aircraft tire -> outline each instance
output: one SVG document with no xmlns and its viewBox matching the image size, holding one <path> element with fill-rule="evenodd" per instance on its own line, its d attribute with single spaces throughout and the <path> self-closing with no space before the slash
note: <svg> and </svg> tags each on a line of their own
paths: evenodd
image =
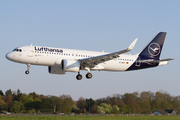
<svg viewBox="0 0 180 120">
<path fill-rule="evenodd" d="M 76 77 L 77 80 L 81 80 L 82 79 L 82 75 L 78 74 Z"/>
<path fill-rule="evenodd" d="M 27 70 L 26 69 L 25 74 L 29 74 L 29 70 Z"/>
<path fill-rule="evenodd" d="M 87 80 L 88 79 L 92 78 L 92 74 L 91 73 L 87 73 L 86 76 Z"/>
</svg>

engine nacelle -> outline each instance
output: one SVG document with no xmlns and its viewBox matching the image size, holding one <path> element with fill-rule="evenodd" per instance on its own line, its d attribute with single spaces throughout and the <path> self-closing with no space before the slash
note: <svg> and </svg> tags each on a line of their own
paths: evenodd
<svg viewBox="0 0 180 120">
<path fill-rule="evenodd" d="M 57 59 L 54 64 L 57 66 L 61 66 L 62 59 Z"/>
<path fill-rule="evenodd" d="M 60 68 L 62 67 L 54 66 L 49 66 L 48 69 L 49 73 L 54 74 L 65 74 L 65 71 Z"/>
<path fill-rule="evenodd" d="M 80 62 L 75 60 L 67 59 L 63 59 L 61 63 L 61 69 L 66 72 L 66 71 L 71 72 L 79 72 L 80 68 Z"/>
</svg>

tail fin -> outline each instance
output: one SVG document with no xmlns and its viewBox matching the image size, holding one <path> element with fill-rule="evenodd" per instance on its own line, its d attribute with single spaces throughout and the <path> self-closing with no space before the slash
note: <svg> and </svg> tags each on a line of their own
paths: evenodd
<svg viewBox="0 0 180 120">
<path fill-rule="evenodd" d="M 162 49 L 166 34 L 166 32 L 159 32 L 151 41 L 140 53 L 139 55 L 142 59 L 142 57 L 148 59 L 146 58 L 155 59 L 159 59 Z"/>
</svg>

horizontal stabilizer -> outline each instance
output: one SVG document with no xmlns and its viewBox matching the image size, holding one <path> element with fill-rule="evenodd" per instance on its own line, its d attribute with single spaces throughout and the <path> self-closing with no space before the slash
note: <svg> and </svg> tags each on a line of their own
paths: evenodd
<svg viewBox="0 0 180 120">
<path fill-rule="evenodd" d="M 156 60 L 151 61 L 148 63 L 157 63 L 166 61 L 175 60 L 172 58 L 168 58 L 170 59 L 166 59 Z"/>
</svg>

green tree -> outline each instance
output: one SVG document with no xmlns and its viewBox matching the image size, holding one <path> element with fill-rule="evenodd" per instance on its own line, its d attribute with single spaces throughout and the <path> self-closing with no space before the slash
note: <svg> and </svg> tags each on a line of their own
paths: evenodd
<svg viewBox="0 0 180 120">
<path fill-rule="evenodd" d="M 100 113 L 110 114 L 112 112 L 112 108 L 110 104 L 102 103 L 97 107 L 97 111 Z"/>
<path fill-rule="evenodd" d="M 7 109 L 6 108 L 6 104 L 1 98 L 1 94 L 0 97 L 0 111 Z"/>
<path fill-rule="evenodd" d="M 172 103 L 173 109 L 177 110 L 180 114 L 180 96 L 177 96 L 173 98 Z"/>
<path fill-rule="evenodd" d="M 33 107 L 36 111 L 40 110 L 42 104 L 41 100 L 37 99 L 36 99 L 32 102 L 31 103 L 32 109 Z"/>
<path fill-rule="evenodd" d="M 17 102 L 18 100 L 19 102 L 22 94 L 20 90 L 18 88 L 16 95 Z"/>
<path fill-rule="evenodd" d="M 76 103 L 76 105 L 81 112 L 84 113 L 86 109 L 85 110 L 86 106 L 85 98 L 81 97 L 80 97 Z"/>
<path fill-rule="evenodd" d="M 41 100 L 37 99 L 34 100 L 27 103 L 24 104 L 26 105 L 24 105 L 27 111 L 28 110 L 35 109 L 37 113 L 41 108 L 42 103 Z"/>
<path fill-rule="evenodd" d="M 33 93 L 29 93 L 29 95 L 28 96 L 33 98 L 31 99 L 35 99 L 38 98 L 39 100 L 39 95 L 34 92 Z"/>
<path fill-rule="evenodd" d="M 0 90 L 0 95 L 3 96 L 4 96 L 4 94 L 2 90 Z"/>
<path fill-rule="evenodd" d="M 12 93 L 11 89 L 10 89 L 6 91 L 5 93 L 6 97 L 8 94 L 11 98 L 12 97 Z"/>
<path fill-rule="evenodd" d="M 17 101 L 14 101 L 11 107 L 11 112 L 18 113 L 23 112 L 24 108 L 24 106 L 21 102 Z"/>
<path fill-rule="evenodd" d="M 72 100 L 71 96 L 67 95 L 61 95 L 60 97 L 61 101 L 60 104 L 61 112 L 67 114 L 71 113 L 73 105 L 74 105 L 74 101 Z"/>
<path fill-rule="evenodd" d="M 125 104 L 127 105 L 128 113 L 135 113 L 136 111 L 137 104 L 133 95 L 134 94 L 127 93 L 122 96 L 122 97 Z"/>
<path fill-rule="evenodd" d="M 155 99 L 153 99 L 152 104 L 152 108 L 156 110 L 160 110 L 171 109 L 172 107 L 172 98 L 169 94 L 160 92 L 156 92 L 155 97 Z"/>
<path fill-rule="evenodd" d="M 147 114 L 147 113 L 151 113 L 151 102 L 153 95 L 153 93 L 149 92 L 142 92 L 140 95 L 139 105 L 142 111 L 142 113 Z"/>
<path fill-rule="evenodd" d="M 10 107 L 11 107 L 13 101 L 12 100 L 11 96 L 10 95 L 6 95 L 5 98 L 6 105 L 7 109 L 7 111 L 10 111 Z"/>
<path fill-rule="evenodd" d="M 55 96 L 51 96 L 50 98 L 49 96 L 49 100 L 51 104 L 51 108 L 52 108 L 54 113 L 58 111 L 60 111 L 60 105 L 61 99 L 59 97 Z"/>
<path fill-rule="evenodd" d="M 48 98 L 46 99 L 45 99 L 42 101 L 41 110 L 42 113 L 52 113 L 53 111 L 52 112 L 53 109 L 52 104 L 49 98 Z"/>
<path fill-rule="evenodd" d="M 168 100 L 162 99 L 160 102 L 160 108 L 163 110 L 167 109 L 171 109 L 171 104 L 166 101 Z"/>
<path fill-rule="evenodd" d="M 91 97 L 90 99 L 86 99 L 86 106 L 85 104 L 86 107 L 86 111 L 91 112 L 92 109 L 94 104 L 96 104 L 96 103 Z"/>
<path fill-rule="evenodd" d="M 25 104 L 33 101 L 33 99 L 32 98 L 27 96 L 27 94 L 22 94 L 20 98 L 20 102 L 24 104 L 25 106 Z"/>
<path fill-rule="evenodd" d="M 128 108 L 126 104 L 123 104 L 120 109 L 120 112 L 123 114 L 128 113 Z"/>
<path fill-rule="evenodd" d="M 118 114 L 120 111 L 119 112 L 119 107 L 117 105 L 113 105 L 112 110 L 113 115 L 114 114 Z"/>
</svg>

